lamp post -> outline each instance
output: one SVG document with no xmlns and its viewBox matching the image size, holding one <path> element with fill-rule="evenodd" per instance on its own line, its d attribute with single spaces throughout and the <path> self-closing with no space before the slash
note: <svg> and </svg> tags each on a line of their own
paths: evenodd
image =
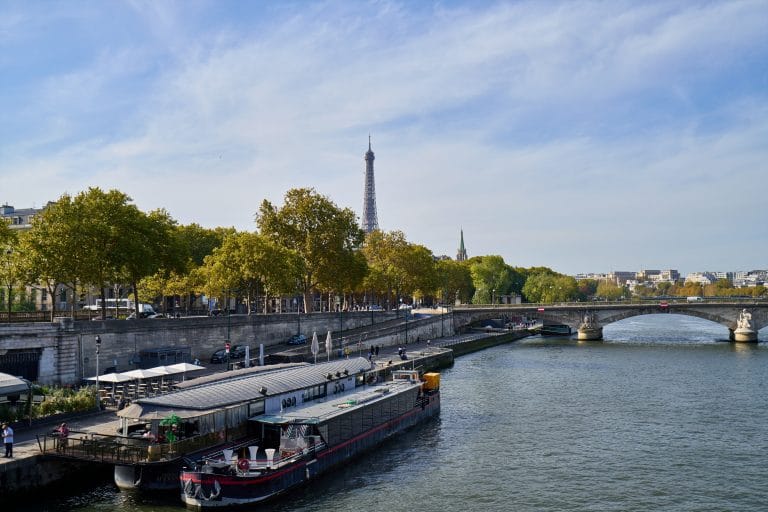
<svg viewBox="0 0 768 512">
<path fill-rule="evenodd" d="M 298 299 L 294 298 L 293 301 L 295 308 L 296 306 L 297 320 L 297 334 L 301 334 L 300 319 L 300 309 Z"/>
<path fill-rule="evenodd" d="M 407 346 L 408 342 L 408 310 L 404 308 L 403 312 L 405 321 L 405 343 Z"/>
<path fill-rule="evenodd" d="M 496 288 L 492 289 L 492 305 L 495 305 L 495 289 Z"/>
<path fill-rule="evenodd" d="M 7 321 L 10 325 L 11 320 L 12 306 L 12 290 L 11 267 L 11 261 L 12 249 L 7 247 L 5 254 L 6 254 L 7 277 L 6 275 L 7 280 L 8 292 L 6 300 L 7 300 L 7 308 L 8 312 Z"/>
<path fill-rule="evenodd" d="M 100 353 L 101 339 L 99 335 L 95 335 L 95 344 L 96 366 L 96 405 L 97 409 L 101 409 L 99 389 L 99 372 L 100 374 L 99 363 Z"/>
</svg>

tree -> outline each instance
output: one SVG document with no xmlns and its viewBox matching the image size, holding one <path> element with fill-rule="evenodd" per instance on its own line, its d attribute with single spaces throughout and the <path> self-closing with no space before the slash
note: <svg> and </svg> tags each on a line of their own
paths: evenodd
<svg viewBox="0 0 768 512">
<path fill-rule="evenodd" d="M 215 248 L 213 254 L 205 258 L 204 273 L 206 280 L 206 289 L 210 296 L 231 295 L 234 291 L 246 294 L 248 314 L 252 313 L 251 306 L 260 286 L 266 296 L 293 292 L 301 275 L 301 260 L 294 252 L 273 242 L 259 233 L 237 232 L 226 237 L 221 247 Z"/>
<path fill-rule="evenodd" d="M 436 269 L 438 288 L 438 294 L 441 302 L 446 303 L 454 301 L 459 301 L 468 302 L 475 292 L 475 289 L 468 263 L 445 259 L 447 260 L 441 260 L 436 263 Z"/>
<path fill-rule="evenodd" d="M 364 232 L 359 228 L 354 212 L 347 208 L 341 209 L 326 197 L 319 194 L 312 189 L 290 189 L 286 194 L 283 207 L 278 209 L 265 199 L 255 217 L 260 233 L 275 243 L 295 252 L 302 261 L 302 275 L 299 281 L 303 293 L 305 311 L 310 312 L 314 309 L 311 294 L 324 279 L 342 273 L 345 264 L 349 262 L 353 252 L 359 248 L 364 238 Z"/>
<path fill-rule="evenodd" d="M 578 286 L 576 280 L 572 277 L 554 273 L 550 271 L 529 276 L 526 281 L 523 291 L 528 301 L 544 303 L 563 302 L 574 299 L 578 294 Z"/>
<path fill-rule="evenodd" d="M 609 301 L 614 301 L 620 299 L 624 294 L 624 288 L 619 286 L 614 282 L 606 279 L 602 279 L 598 284 L 596 292 L 596 296 L 603 298 Z"/>
<path fill-rule="evenodd" d="M 71 308 L 74 312 L 76 289 L 86 266 L 86 255 L 90 252 L 86 246 L 86 217 L 80 205 L 69 194 L 64 194 L 55 202 L 49 203 L 40 214 L 33 217 L 31 229 L 21 237 L 19 250 L 24 256 L 22 261 L 23 275 L 27 283 L 40 283 L 45 287 L 52 300 L 51 321 L 56 315 L 56 298 L 59 287 L 63 286 L 72 290 Z"/>
<path fill-rule="evenodd" d="M 489 304 L 493 302 L 497 302 L 497 298 L 503 295 L 509 294 L 512 290 L 513 282 L 513 270 L 506 264 L 501 256 L 494 255 L 470 258 L 470 270 L 475 291 L 472 302 L 478 304 Z"/>
<path fill-rule="evenodd" d="M 120 273 L 130 284 L 133 291 L 135 312 L 139 313 L 140 293 L 139 289 L 141 280 L 156 273 L 161 269 L 170 272 L 174 271 L 179 272 L 184 269 L 185 255 L 181 241 L 176 235 L 175 229 L 176 223 L 165 210 L 158 210 L 151 212 L 147 215 L 136 208 L 126 208 L 126 215 L 132 215 L 126 221 L 124 225 L 126 239 L 122 247 L 125 252 Z M 141 318 L 137 313 L 136 318 Z"/>
</svg>

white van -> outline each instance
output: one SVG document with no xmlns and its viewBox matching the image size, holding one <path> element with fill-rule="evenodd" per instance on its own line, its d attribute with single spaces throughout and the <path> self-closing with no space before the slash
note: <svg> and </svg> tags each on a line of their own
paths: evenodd
<svg viewBox="0 0 768 512">
<path fill-rule="evenodd" d="M 703 298 L 699 296 L 690 296 L 688 297 L 687 298 L 687 302 L 698 302 L 703 301 Z"/>
</svg>

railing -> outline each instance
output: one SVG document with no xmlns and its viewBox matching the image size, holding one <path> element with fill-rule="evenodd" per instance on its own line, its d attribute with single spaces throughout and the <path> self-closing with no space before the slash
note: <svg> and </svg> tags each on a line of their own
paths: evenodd
<svg viewBox="0 0 768 512">
<path fill-rule="evenodd" d="M 128 463 L 153 462 L 173 459 L 194 451 L 200 450 L 219 442 L 217 434 L 213 433 L 186 438 L 170 443 L 156 443 L 149 439 L 117 436 L 111 436 L 79 431 L 71 431 L 67 437 L 62 437 L 56 433 L 42 434 L 37 435 L 38 447 L 43 454 L 107 463 Z"/>
</svg>

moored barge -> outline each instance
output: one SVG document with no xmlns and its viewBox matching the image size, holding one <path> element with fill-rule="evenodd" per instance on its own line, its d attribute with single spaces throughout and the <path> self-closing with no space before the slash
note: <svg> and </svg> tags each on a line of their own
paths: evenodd
<svg viewBox="0 0 768 512">
<path fill-rule="evenodd" d="M 376 378 L 370 373 L 370 361 L 361 357 L 283 369 L 207 383 L 157 397 L 141 399 L 117 413 L 120 420 L 120 434 L 111 441 L 114 446 L 114 476 L 116 485 L 121 489 L 178 492 L 179 474 L 186 460 L 198 458 L 212 451 L 221 452 L 222 448 L 242 445 L 253 436 L 253 420 L 263 416 L 267 417 L 321 400 L 344 397 L 367 385 L 367 378 Z"/>
<path fill-rule="evenodd" d="M 363 386 L 351 393 L 338 396 L 328 395 L 324 398 L 293 409 L 282 409 L 279 414 L 266 414 L 251 418 L 254 436 L 247 445 L 233 446 L 213 456 L 203 458 L 180 473 L 181 497 L 189 509 L 205 509 L 253 504 L 273 498 L 326 472 L 340 463 L 377 445 L 389 437 L 428 418 L 440 413 L 439 373 L 426 373 L 422 382 L 417 370 L 399 370 L 392 373 L 393 380 Z"/>
</svg>

